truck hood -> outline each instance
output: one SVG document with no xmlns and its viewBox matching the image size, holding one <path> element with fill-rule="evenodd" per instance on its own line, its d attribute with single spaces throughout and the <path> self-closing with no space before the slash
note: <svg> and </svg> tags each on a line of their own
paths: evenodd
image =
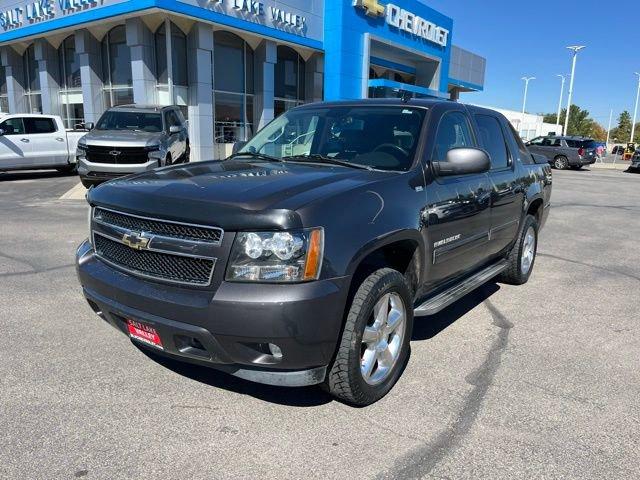
<svg viewBox="0 0 640 480">
<path fill-rule="evenodd" d="M 299 228 L 303 226 L 296 210 L 312 202 L 389 177 L 398 173 L 358 170 L 346 167 L 301 163 L 288 163 L 253 161 L 249 159 L 205 162 L 163 168 L 111 181 L 89 191 L 88 199 L 90 203 L 134 214 L 192 223 L 217 226 L 230 230 L 239 230 L 277 228 L 286 229 Z"/>
<path fill-rule="evenodd" d="M 158 144 L 162 134 L 161 132 L 150 132 L 126 130 L 94 130 L 85 135 L 83 142 L 88 145 L 116 147 L 139 147 L 154 146 Z"/>
</svg>

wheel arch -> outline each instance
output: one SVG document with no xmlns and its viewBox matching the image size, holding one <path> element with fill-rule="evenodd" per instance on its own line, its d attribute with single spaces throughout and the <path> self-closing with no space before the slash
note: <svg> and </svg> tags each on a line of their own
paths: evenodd
<svg viewBox="0 0 640 480">
<path fill-rule="evenodd" d="M 369 274 L 380 268 L 388 267 L 398 271 L 403 275 L 412 294 L 416 291 L 423 274 L 424 243 L 421 234 L 416 230 L 403 230 L 378 239 L 373 240 L 367 244 L 356 253 L 349 264 L 347 274 L 351 276 L 350 295 Z"/>
</svg>

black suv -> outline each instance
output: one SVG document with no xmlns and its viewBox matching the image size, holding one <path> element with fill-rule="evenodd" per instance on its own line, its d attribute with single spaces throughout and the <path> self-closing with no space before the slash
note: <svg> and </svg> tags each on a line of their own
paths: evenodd
<svg viewBox="0 0 640 480">
<path fill-rule="evenodd" d="M 414 318 L 430 316 L 496 276 L 503 282 L 522 284 L 528 280 L 534 264 L 539 230 L 548 216 L 551 190 L 551 169 L 544 158 L 539 165 L 503 116 L 495 111 L 439 100 L 371 100 L 307 105 L 290 110 L 269 124 L 229 160 L 167 167 L 108 182 L 88 191 L 91 236 L 77 250 L 77 272 L 90 308 L 140 346 L 185 361 L 211 366 L 248 380 L 284 386 L 323 384 L 333 395 L 355 405 L 371 404 L 387 393 L 399 377 L 408 354 Z"/>
</svg>

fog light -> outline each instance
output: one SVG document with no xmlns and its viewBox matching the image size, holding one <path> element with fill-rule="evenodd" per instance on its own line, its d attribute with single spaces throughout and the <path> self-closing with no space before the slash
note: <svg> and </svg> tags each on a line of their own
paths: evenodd
<svg viewBox="0 0 640 480">
<path fill-rule="evenodd" d="M 268 345 L 272 356 L 277 359 L 281 359 L 283 355 L 280 347 L 274 344 L 270 343 Z"/>
</svg>

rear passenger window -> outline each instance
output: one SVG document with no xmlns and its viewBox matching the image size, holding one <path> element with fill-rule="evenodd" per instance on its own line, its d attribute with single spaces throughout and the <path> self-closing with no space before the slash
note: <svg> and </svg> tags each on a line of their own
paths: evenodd
<svg viewBox="0 0 640 480">
<path fill-rule="evenodd" d="M 479 129 L 479 138 L 481 147 L 485 149 L 490 155 L 492 169 L 499 169 L 509 167 L 509 157 L 505 140 L 500 124 L 496 118 L 488 115 L 477 115 L 475 116 Z"/>
<path fill-rule="evenodd" d="M 467 118 L 462 112 L 449 112 L 443 116 L 438 127 L 435 144 L 435 161 L 445 161 L 447 153 L 450 149 L 462 147 L 469 147 L 473 146 L 473 139 Z"/>
<path fill-rule="evenodd" d="M 22 118 L 12 118 L 4 121 L 0 124 L 0 128 L 3 132 L 4 135 L 17 135 L 25 133 Z"/>
<path fill-rule="evenodd" d="M 40 118 L 25 117 L 24 122 L 27 135 L 28 134 L 39 134 L 52 133 L 56 131 L 56 126 L 54 120 L 50 118 Z"/>
</svg>

